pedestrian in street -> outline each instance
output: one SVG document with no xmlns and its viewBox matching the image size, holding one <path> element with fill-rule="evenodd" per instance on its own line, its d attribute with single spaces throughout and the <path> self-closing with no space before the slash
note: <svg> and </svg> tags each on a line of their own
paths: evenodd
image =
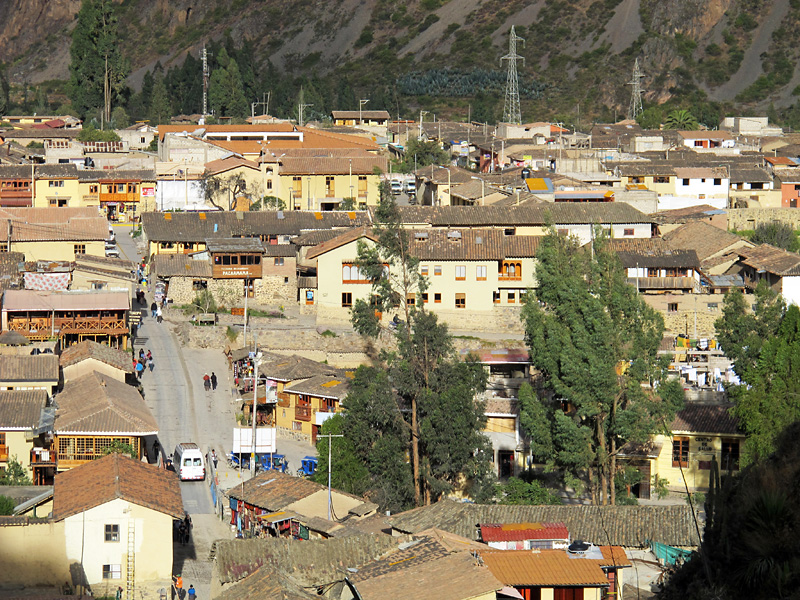
<svg viewBox="0 0 800 600">
<path fill-rule="evenodd" d="M 192 584 L 190 586 L 187 593 L 188 595 L 189 600 L 196 600 L 196 592 Z"/>
<path fill-rule="evenodd" d="M 153 358 L 152 353 L 149 349 L 148 349 L 146 353 L 146 358 L 147 360 L 151 360 Z"/>
<path fill-rule="evenodd" d="M 144 359 L 145 355 L 145 349 L 143 348 L 141 348 L 139 352 L 139 360 L 140 360 Z"/>
<path fill-rule="evenodd" d="M 141 380 L 144 369 L 144 365 L 141 361 L 137 361 L 135 368 L 136 374 L 138 379 Z"/>
<path fill-rule="evenodd" d="M 217 384 L 218 382 L 217 377 L 213 371 L 212 372 L 211 377 L 210 377 L 212 389 L 214 392 L 217 388 Z"/>
<path fill-rule="evenodd" d="M 150 306 L 151 313 L 151 317 L 156 318 L 157 305 L 155 301 L 153 301 Z"/>
<path fill-rule="evenodd" d="M 209 376 L 206 372 L 203 377 L 204 387 L 206 392 L 210 391 L 211 385 L 211 381 Z"/>
<path fill-rule="evenodd" d="M 157 321 L 159 324 L 163 322 L 162 310 L 161 306 L 158 306 L 156 311 L 156 315 Z"/>
<path fill-rule="evenodd" d="M 147 365 L 149 369 L 150 372 L 152 373 L 154 369 L 154 362 L 152 358 L 152 357 L 147 359 Z"/>
<path fill-rule="evenodd" d="M 180 573 L 173 576 L 173 586 L 177 593 L 179 600 L 182 600 L 184 592 L 183 587 L 183 581 Z"/>
<path fill-rule="evenodd" d="M 155 455 L 157 461 L 160 454 L 160 445 L 157 439 L 153 441 L 153 451 Z"/>
<path fill-rule="evenodd" d="M 211 459 L 215 470 L 216 472 L 218 459 L 216 454 L 215 449 L 212 448 L 211 455 Z"/>
</svg>

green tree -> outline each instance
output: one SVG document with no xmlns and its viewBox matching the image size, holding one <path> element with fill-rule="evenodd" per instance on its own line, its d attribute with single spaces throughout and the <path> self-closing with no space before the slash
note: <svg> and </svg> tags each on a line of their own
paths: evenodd
<svg viewBox="0 0 800 600">
<path fill-rule="evenodd" d="M 120 137 L 113 131 L 109 130 L 110 131 L 96 129 L 92 124 L 89 124 L 84 126 L 77 136 L 78 141 L 90 141 L 109 142 L 120 141 Z"/>
<path fill-rule="evenodd" d="M 777 221 L 773 221 L 768 223 L 760 223 L 756 228 L 754 233 L 751 237 L 751 241 L 757 244 L 769 244 L 783 249 L 788 251 L 795 252 L 800 248 L 798 241 L 797 235 L 792 226 L 787 223 Z"/>
<path fill-rule="evenodd" d="M 102 110 L 105 122 L 109 121 L 111 117 L 112 104 L 121 97 L 129 67 L 120 50 L 115 3 L 111 0 L 83 0 L 77 16 L 77 21 L 72 33 L 69 92 L 69 96 L 75 109 L 84 117 L 98 109 Z"/>
<path fill-rule="evenodd" d="M 331 449 L 331 487 L 358 496 L 364 495 L 368 491 L 370 483 L 370 474 L 363 461 L 356 455 L 353 443 L 348 437 L 332 438 Z M 316 482 L 324 485 L 328 484 L 328 449 L 329 439 L 322 436 L 329 434 L 337 435 L 343 434 L 345 427 L 345 417 L 341 414 L 337 414 L 326 420 L 321 429 L 321 434 L 318 438 L 317 444 L 318 462 L 317 470 L 311 478 Z"/>
<path fill-rule="evenodd" d="M 449 156 L 447 152 L 441 148 L 436 140 L 428 141 L 424 141 L 418 140 L 411 138 L 405 150 L 405 158 L 397 167 L 404 172 L 409 172 L 413 171 L 415 167 L 420 168 L 431 165 L 445 165 L 449 160 Z"/>
<path fill-rule="evenodd" d="M 684 130 L 697 130 L 699 126 L 697 119 L 687 109 L 675 109 L 668 114 L 665 121 L 665 129 Z"/>
<path fill-rule="evenodd" d="M 152 89 L 152 96 L 149 102 L 149 119 L 151 125 L 169 124 L 173 113 L 163 74 L 158 73 L 155 77 Z"/>
<path fill-rule="evenodd" d="M 0 485 L 15 486 L 27 486 L 32 485 L 32 481 L 28 475 L 26 470 L 18 460 L 16 456 L 10 456 L 5 470 L 0 471 Z"/>
<path fill-rule="evenodd" d="M 678 381 L 666 379 L 665 361 L 657 355 L 664 328 L 662 317 L 647 304 L 630 285 L 616 255 L 600 231 L 595 237 L 593 253 L 586 252 L 575 238 L 560 236 L 553 230 L 539 244 L 537 274 L 538 288 L 527 297 L 522 315 L 533 364 L 543 373 L 543 393 L 536 399 L 526 390 L 522 400 L 521 422 L 531 437 L 549 430 L 532 448 L 535 458 L 563 474 L 566 483 L 574 485 L 588 475 L 594 503 L 615 503 L 614 478 L 617 472 L 617 454 L 627 441 L 645 441 L 652 433 L 664 430 L 682 404 L 683 393 Z M 565 403 L 566 411 L 556 405 L 554 401 Z"/>
<path fill-rule="evenodd" d="M 657 107 L 650 107 L 642 111 L 636 118 L 637 123 L 643 128 L 649 130 L 659 130 L 664 118 L 662 108 L 655 106 Z"/>
<path fill-rule="evenodd" d="M 112 127 L 116 129 L 124 129 L 130 125 L 130 117 L 122 106 L 117 106 L 112 110 L 111 123 Z"/>
<path fill-rule="evenodd" d="M 15 504 L 12 498 L 0 494 L 0 515 L 8 516 L 13 515 Z"/>
<path fill-rule="evenodd" d="M 248 109 L 238 65 L 235 60 L 229 57 L 224 47 L 219 53 L 218 59 L 219 67 L 212 71 L 209 83 L 209 104 L 217 117 L 243 117 L 247 115 Z"/>
<path fill-rule="evenodd" d="M 552 490 L 545 487 L 541 482 L 522 474 L 521 477 L 510 477 L 506 483 L 497 485 L 497 495 L 498 503 L 510 505 L 558 505 L 562 504 L 560 497 Z"/>
<path fill-rule="evenodd" d="M 116 454 L 122 454 L 127 455 L 134 459 L 138 459 L 137 453 L 133 445 L 116 440 L 114 440 L 110 445 L 103 450 L 103 455 Z"/>
<path fill-rule="evenodd" d="M 369 301 L 360 299 L 355 302 L 351 317 L 355 330 L 365 336 L 376 337 L 383 331 L 377 314 L 396 310 L 398 306 L 405 319 L 395 322 L 396 351 L 383 353 L 381 357 L 385 369 L 389 372 L 398 403 L 394 409 L 402 414 L 410 435 L 409 446 L 415 504 L 433 501 L 456 486 L 462 476 L 470 481 L 470 493 L 475 497 L 486 497 L 491 480 L 487 448 L 488 440 L 481 433 L 484 405 L 474 399 L 484 389 L 485 377 L 479 364 L 460 361 L 454 355 L 451 338 L 445 325 L 425 310 L 422 295 L 428 287 L 428 279 L 419 273 L 419 260 L 412 253 L 408 232 L 403 228 L 397 207 L 385 182 L 381 185 L 381 200 L 377 210 L 373 244 L 359 242 L 357 263 L 361 272 L 372 284 L 372 295 Z M 414 293 L 418 304 L 412 305 L 406 301 Z"/>
</svg>

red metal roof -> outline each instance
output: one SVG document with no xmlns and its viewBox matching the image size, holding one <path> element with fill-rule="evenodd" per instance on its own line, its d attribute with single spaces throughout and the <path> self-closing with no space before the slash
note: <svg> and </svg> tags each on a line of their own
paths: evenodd
<svg viewBox="0 0 800 600">
<path fill-rule="evenodd" d="M 499 524 L 480 524 L 481 536 L 484 542 L 518 541 L 527 540 L 569 540 L 569 532 L 565 524 L 560 522 L 553 523 L 547 522 L 541 523 L 521 523 Z"/>
</svg>

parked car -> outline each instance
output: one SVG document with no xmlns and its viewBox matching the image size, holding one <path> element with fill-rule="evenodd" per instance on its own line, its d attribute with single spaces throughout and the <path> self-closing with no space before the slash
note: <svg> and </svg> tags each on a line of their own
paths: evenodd
<svg viewBox="0 0 800 600">
<path fill-rule="evenodd" d="M 403 186 L 401 181 L 397 180 L 391 180 L 390 184 L 391 188 L 391 191 L 393 195 L 397 195 L 401 194 L 403 190 Z"/>
<path fill-rule="evenodd" d="M 409 196 L 416 195 L 416 185 L 414 180 L 407 180 L 405 183 L 405 191 Z"/>
<path fill-rule="evenodd" d="M 115 243 L 105 243 L 105 257 L 120 258 L 120 253 L 118 248 Z"/>
</svg>

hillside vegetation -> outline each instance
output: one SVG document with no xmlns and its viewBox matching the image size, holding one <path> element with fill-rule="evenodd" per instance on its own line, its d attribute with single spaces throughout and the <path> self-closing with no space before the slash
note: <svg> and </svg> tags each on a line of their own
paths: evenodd
<svg viewBox="0 0 800 600">
<path fill-rule="evenodd" d="M 663 104 L 690 109 L 700 122 L 713 126 L 724 112 L 765 113 L 786 124 L 800 123 L 800 106 L 795 109 L 800 79 L 795 67 L 800 50 L 793 42 L 800 31 L 800 0 L 293 0 L 232 0 L 226 4 L 208 0 L 121 0 L 118 5 L 120 47 L 131 67 L 125 104 L 132 117 L 143 117 L 136 105 L 128 106 L 137 91 L 148 87 L 146 75 L 165 74 L 176 112 L 198 112 L 201 104 L 197 57 L 204 43 L 211 51 L 212 70 L 222 48 L 238 64 L 248 105 L 271 91 L 270 113 L 290 117 L 295 111 L 301 86 L 314 117 L 335 109 L 357 109 L 357 98 L 370 98 L 369 107 L 410 117 L 422 107 L 443 117 L 493 121 L 502 115 L 504 74 L 499 59 L 506 51 L 511 24 L 527 42 L 517 50 L 526 60 L 520 68 L 523 118 L 553 118 L 575 126 L 622 116 L 628 109 L 632 63 L 637 56 L 644 74 L 645 107 Z M 81 0 L 0 0 L 0 13 L 11 16 L 0 24 L 0 56 L 6 57 L 5 76 L 11 83 L 11 100 L 20 108 L 59 108 L 66 100 L 59 82 L 67 77 L 70 36 Z M 184 90 L 174 89 L 179 66 Z"/>
</svg>

